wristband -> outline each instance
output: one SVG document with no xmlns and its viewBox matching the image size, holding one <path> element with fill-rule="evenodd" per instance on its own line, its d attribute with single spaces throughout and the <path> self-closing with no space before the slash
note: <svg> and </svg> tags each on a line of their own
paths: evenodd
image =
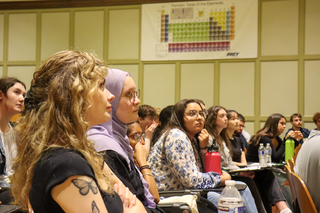
<svg viewBox="0 0 320 213">
<path fill-rule="evenodd" d="M 142 166 L 138 169 L 141 171 L 144 169 L 150 169 L 149 165 L 145 165 L 143 166 Z"/>
<path fill-rule="evenodd" d="M 143 175 L 143 176 L 147 175 L 148 176 L 152 176 L 152 177 L 154 176 L 150 173 L 145 173 L 141 175 Z"/>
</svg>

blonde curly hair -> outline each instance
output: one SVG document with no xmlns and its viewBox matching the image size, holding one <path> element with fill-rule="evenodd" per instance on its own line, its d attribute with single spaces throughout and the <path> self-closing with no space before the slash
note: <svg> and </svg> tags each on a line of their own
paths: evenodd
<svg viewBox="0 0 320 213">
<path fill-rule="evenodd" d="M 17 157 L 15 160 L 13 168 L 15 171 L 11 178 L 12 186 L 12 193 L 15 199 L 15 203 L 26 209 L 28 206 L 28 199 L 33 176 L 34 167 L 45 151 L 53 147 L 63 147 L 69 149 L 76 149 L 83 155 L 93 168 L 96 177 L 101 188 L 108 193 L 112 193 L 112 182 L 109 174 L 107 174 L 102 170 L 103 164 L 103 159 L 101 155 L 96 152 L 91 141 L 87 139 L 86 132 L 89 128 L 86 116 L 88 110 L 91 106 L 90 100 L 97 90 L 102 78 L 103 81 L 107 75 L 107 68 L 104 63 L 91 54 L 83 52 L 71 50 L 59 52 L 46 59 L 34 74 L 31 84 L 32 85 L 25 101 L 25 109 L 17 123 L 16 129 L 17 135 Z"/>
</svg>

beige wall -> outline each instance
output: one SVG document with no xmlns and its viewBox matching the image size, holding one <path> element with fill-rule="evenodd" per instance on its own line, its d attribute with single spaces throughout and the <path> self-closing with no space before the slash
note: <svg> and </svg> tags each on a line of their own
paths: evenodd
<svg viewBox="0 0 320 213">
<path fill-rule="evenodd" d="M 238 59 L 216 60 L 144 62 L 140 60 L 140 36 L 141 6 L 127 6 L 111 7 L 8 11 L 0 11 L 0 76 L 15 76 L 26 82 L 29 87 L 33 71 L 43 59 L 60 50 L 71 48 L 92 51 L 107 62 L 111 67 L 129 71 L 142 93 L 141 98 L 143 104 L 148 104 L 162 108 L 183 98 L 199 98 L 205 101 L 207 107 L 214 105 L 222 105 L 229 109 L 236 109 L 247 118 L 246 130 L 252 134 L 257 131 L 271 113 L 278 112 L 288 117 L 295 112 L 300 112 L 303 116 L 307 127 L 313 127 L 312 116 L 316 111 L 320 111 L 320 12 L 320 0 L 259 0 L 258 41 L 258 57 L 254 59 Z"/>
</svg>

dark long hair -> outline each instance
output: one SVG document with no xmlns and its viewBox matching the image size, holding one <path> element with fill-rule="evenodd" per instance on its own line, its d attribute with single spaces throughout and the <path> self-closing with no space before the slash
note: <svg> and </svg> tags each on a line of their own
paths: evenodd
<svg viewBox="0 0 320 213">
<path fill-rule="evenodd" d="M 252 136 L 249 142 L 249 144 L 256 145 L 254 146 L 258 145 L 261 138 L 261 137 L 266 136 L 273 138 L 277 137 L 279 135 L 278 124 L 281 118 L 284 118 L 286 121 L 286 119 L 283 115 L 276 113 L 270 115 L 265 123 L 265 124 L 262 129 L 259 130 L 256 134 Z"/>
<path fill-rule="evenodd" d="M 25 84 L 16 78 L 10 77 L 2 77 L 4 78 L 0 78 L 0 90 L 6 97 L 7 95 L 7 93 L 8 89 L 12 87 L 15 83 L 19 83 L 24 86 L 25 90 L 26 88 Z"/>
<path fill-rule="evenodd" d="M 226 111 L 227 113 L 227 118 L 229 119 L 231 115 L 230 115 L 232 111 L 228 112 L 224 107 L 220 106 L 213 106 L 208 109 L 208 114 L 205 123 L 205 127 L 210 135 L 214 137 L 216 140 L 221 150 L 223 150 L 223 145 L 222 140 L 224 140 L 226 144 L 230 151 L 230 155 L 232 156 L 232 150 L 230 142 L 228 138 L 226 128 L 221 131 L 218 135 L 216 123 L 218 112 L 222 109 Z"/>
<path fill-rule="evenodd" d="M 161 110 L 161 112 L 159 116 L 160 125 L 158 125 L 154 131 L 150 144 L 151 148 L 153 146 L 155 142 L 159 139 L 162 134 L 164 129 L 167 125 L 171 117 L 173 111 L 174 105 L 170 105 Z"/>
<path fill-rule="evenodd" d="M 184 99 L 182 100 L 181 100 L 174 105 L 172 115 L 167 126 L 165 127 L 163 131 L 165 135 L 164 137 L 163 144 L 163 153 L 164 155 L 164 150 L 165 142 L 169 133 L 171 129 L 175 128 L 179 129 L 185 133 L 187 136 L 187 130 L 184 123 L 184 114 L 188 104 L 193 103 L 197 103 L 200 107 L 203 110 L 200 103 L 197 100 L 193 99 Z"/>
</svg>

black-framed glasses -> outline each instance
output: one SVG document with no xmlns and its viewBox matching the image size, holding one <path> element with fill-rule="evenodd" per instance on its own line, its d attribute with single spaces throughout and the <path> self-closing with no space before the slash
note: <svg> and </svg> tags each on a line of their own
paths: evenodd
<svg viewBox="0 0 320 213">
<path fill-rule="evenodd" d="M 129 99 L 129 100 L 133 105 L 136 99 L 136 96 L 139 100 L 140 96 L 140 89 L 136 90 L 138 91 L 135 91 L 127 93 L 127 95 L 126 95 Z"/>
<path fill-rule="evenodd" d="M 185 114 L 189 115 L 187 116 L 194 117 L 200 115 L 201 117 L 206 118 L 207 114 L 207 111 L 201 111 L 191 110 Z"/>
<path fill-rule="evenodd" d="M 128 137 L 138 142 L 141 142 L 142 140 L 142 134 L 139 133 L 135 133 L 129 136 Z"/>
</svg>

